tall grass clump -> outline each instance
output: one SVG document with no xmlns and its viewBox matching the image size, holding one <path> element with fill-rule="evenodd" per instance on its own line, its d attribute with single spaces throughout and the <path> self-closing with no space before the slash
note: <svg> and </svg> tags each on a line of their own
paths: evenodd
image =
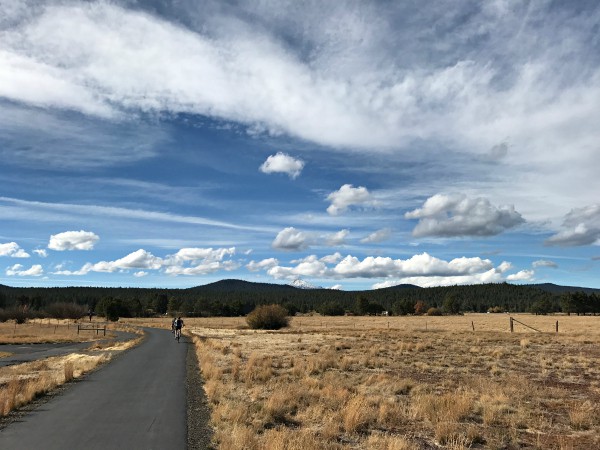
<svg viewBox="0 0 600 450">
<path fill-rule="evenodd" d="M 279 305 L 259 305 L 252 312 L 248 314 L 246 320 L 251 329 L 277 330 L 289 326 L 289 319 L 287 311 L 285 308 Z"/>
</svg>

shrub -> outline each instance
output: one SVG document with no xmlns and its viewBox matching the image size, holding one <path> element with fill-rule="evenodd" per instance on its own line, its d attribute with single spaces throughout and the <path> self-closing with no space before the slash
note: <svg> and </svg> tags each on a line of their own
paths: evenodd
<svg viewBox="0 0 600 450">
<path fill-rule="evenodd" d="M 57 319 L 79 319 L 85 315 L 85 307 L 74 303 L 62 302 L 59 302 L 48 305 L 45 309 L 46 314 L 50 317 Z"/>
<path fill-rule="evenodd" d="M 438 308 L 432 307 L 428 309 L 426 314 L 429 316 L 442 316 L 442 311 Z"/>
<path fill-rule="evenodd" d="M 286 309 L 279 305 L 262 305 L 256 307 L 252 312 L 248 314 L 246 320 L 251 329 L 263 329 L 274 330 L 289 326 L 289 320 Z"/>
</svg>

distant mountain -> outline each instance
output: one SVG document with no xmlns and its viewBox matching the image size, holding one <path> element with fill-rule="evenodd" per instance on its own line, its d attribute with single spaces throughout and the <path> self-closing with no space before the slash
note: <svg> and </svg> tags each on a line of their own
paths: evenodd
<svg viewBox="0 0 600 450">
<path fill-rule="evenodd" d="M 559 294 L 573 292 L 584 292 L 587 294 L 596 293 L 600 293 L 600 289 L 582 287 L 557 285 L 552 283 L 543 283 L 541 284 L 534 284 L 524 285 L 530 287 L 537 288 L 550 293 L 555 294 Z"/>
<path fill-rule="evenodd" d="M 187 289 L 185 291 L 214 292 L 291 292 L 295 290 L 295 288 L 286 284 L 263 283 L 251 282 L 235 279 L 225 279 L 216 282 Z"/>
<path fill-rule="evenodd" d="M 410 284 L 400 284 L 394 286 L 378 289 L 381 291 L 396 291 L 400 290 L 419 289 L 424 289 L 419 286 Z"/>
<path fill-rule="evenodd" d="M 316 286 L 306 281 L 299 278 L 295 278 L 289 285 L 299 289 L 308 289 L 306 290 L 315 289 L 323 289 L 322 287 L 318 286 Z"/>
</svg>

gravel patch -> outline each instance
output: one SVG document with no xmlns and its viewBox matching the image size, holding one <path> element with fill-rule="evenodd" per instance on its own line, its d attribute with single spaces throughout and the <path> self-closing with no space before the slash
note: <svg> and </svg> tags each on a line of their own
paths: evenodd
<svg viewBox="0 0 600 450">
<path fill-rule="evenodd" d="M 188 432 L 187 441 L 189 450 L 213 450 L 216 448 L 211 445 L 212 430 L 209 425 L 210 411 L 203 387 L 203 381 L 200 372 L 199 365 L 195 350 L 195 346 L 190 340 L 186 338 L 186 343 L 188 347 L 186 364 L 187 368 L 186 386 L 187 390 L 187 412 Z"/>
</svg>

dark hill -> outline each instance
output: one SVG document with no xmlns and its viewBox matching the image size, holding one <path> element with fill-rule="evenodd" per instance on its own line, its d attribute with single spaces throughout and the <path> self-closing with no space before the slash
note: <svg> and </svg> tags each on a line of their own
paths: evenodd
<svg viewBox="0 0 600 450">
<path fill-rule="evenodd" d="M 535 284 L 525 285 L 527 286 L 539 289 L 553 294 L 557 294 L 577 292 L 584 292 L 588 294 L 596 293 L 600 293 L 600 289 L 592 288 L 581 287 L 571 286 L 566 286 L 558 285 L 550 283 L 543 283 L 541 284 Z"/>
<path fill-rule="evenodd" d="M 261 283 L 255 282 L 251 282 L 235 279 L 224 279 L 216 282 L 190 288 L 185 291 L 202 292 L 266 292 L 270 293 L 279 292 L 294 292 L 299 290 L 292 286 L 284 284 Z"/>
</svg>

